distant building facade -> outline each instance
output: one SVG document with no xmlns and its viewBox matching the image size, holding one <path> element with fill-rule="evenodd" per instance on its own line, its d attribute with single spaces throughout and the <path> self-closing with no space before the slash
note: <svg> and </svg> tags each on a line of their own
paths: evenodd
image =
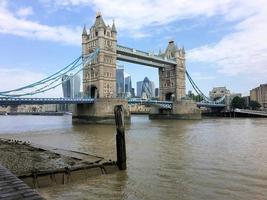
<svg viewBox="0 0 267 200">
<path fill-rule="evenodd" d="M 138 81 L 136 84 L 136 95 L 137 97 L 141 97 L 142 93 L 141 95 L 142 91 L 142 87 L 143 81 Z"/>
<path fill-rule="evenodd" d="M 145 77 L 142 83 L 141 96 L 142 98 L 147 99 L 151 98 L 155 96 L 155 89 L 154 82 L 150 81 L 147 77 Z"/>
<path fill-rule="evenodd" d="M 267 107 L 267 82 L 266 84 L 262 84 L 258 87 L 254 88 L 255 89 L 250 90 L 250 100 L 256 101 L 260 103 L 262 107 L 266 109 Z"/>
<path fill-rule="evenodd" d="M 131 96 L 134 97 L 135 97 L 135 89 L 133 88 L 131 88 Z"/>
<path fill-rule="evenodd" d="M 155 88 L 155 97 L 159 97 L 159 88 Z"/>
<path fill-rule="evenodd" d="M 132 97 L 135 95 L 132 95 L 132 87 L 131 76 L 126 76 L 124 82 L 125 80 L 125 96 L 128 97 Z"/>
<path fill-rule="evenodd" d="M 137 92 L 136 96 L 139 97 L 147 99 L 155 97 L 155 85 L 153 81 L 150 81 L 146 76 L 143 81 L 138 81 L 137 84 Z"/>
<path fill-rule="evenodd" d="M 70 74 L 72 75 L 64 75 L 62 78 L 62 84 L 63 96 L 66 98 L 76 98 L 81 96 L 80 90 L 81 84 L 81 80 L 79 76 L 78 75 L 74 75 Z"/>
<path fill-rule="evenodd" d="M 216 100 L 222 97 L 230 94 L 230 91 L 225 88 L 227 87 L 215 87 L 212 89 L 213 90 L 209 92 L 209 95 L 212 100 Z"/>
<path fill-rule="evenodd" d="M 124 97 L 125 92 L 124 71 L 124 66 L 122 65 L 118 65 L 116 69 L 116 85 L 117 97 Z"/>
</svg>

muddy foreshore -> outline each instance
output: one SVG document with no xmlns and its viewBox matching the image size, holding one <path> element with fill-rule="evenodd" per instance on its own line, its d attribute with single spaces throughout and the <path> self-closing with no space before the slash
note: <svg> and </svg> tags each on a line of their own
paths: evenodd
<svg viewBox="0 0 267 200">
<path fill-rule="evenodd" d="M 9 139 L 0 139 L 0 163 L 18 177 L 32 187 L 44 187 L 59 184 L 65 184 L 80 179 L 92 176 L 110 173 L 114 172 L 118 170 L 116 162 L 112 161 L 108 161 L 101 157 L 90 155 L 85 153 L 65 150 L 40 146 L 26 142 Z"/>
</svg>

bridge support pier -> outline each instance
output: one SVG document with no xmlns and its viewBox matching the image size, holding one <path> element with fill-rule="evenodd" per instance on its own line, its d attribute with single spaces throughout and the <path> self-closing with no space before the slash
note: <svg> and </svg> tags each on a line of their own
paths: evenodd
<svg viewBox="0 0 267 200">
<path fill-rule="evenodd" d="M 201 119 L 201 112 L 199 108 L 197 108 L 196 104 L 194 101 L 190 100 L 178 100 L 173 102 L 173 105 L 171 110 L 158 108 L 154 107 L 151 111 L 149 115 L 149 119 L 186 119 L 184 120 L 191 119 Z"/>
<path fill-rule="evenodd" d="M 78 104 L 74 106 L 72 118 L 73 123 L 90 123 L 111 124 L 115 124 L 114 113 L 114 107 L 117 105 L 123 105 L 124 109 L 124 117 L 125 123 L 130 123 L 130 113 L 127 100 L 115 98 L 98 98 L 100 99 L 95 99 L 95 100 L 94 104 Z"/>
</svg>

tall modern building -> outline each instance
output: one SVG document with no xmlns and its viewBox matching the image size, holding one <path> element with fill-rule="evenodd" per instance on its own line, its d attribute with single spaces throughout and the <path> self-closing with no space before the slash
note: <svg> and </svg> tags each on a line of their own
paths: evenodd
<svg viewBox="0 0 267 200">
<path fill-rule="evenodd" d="M 137 82 L 137 97 L 146 98 L 146 99 L 149 98 L 155 97 L 155 85 L 153 81 L 150 81 L 146 76 L 143 81 L 141 81 Z"/>
<path fill-rule="evenodd" d="M 131 97 L 135 97 L 135 89 L 133 88 L 131 88 Z"/>
<path fill-rule="evenodd" d="M 159 97 L 159 88 L 155 88 L 155 97 Z"/>
<path fill-rule="evenodd" d="M 70 80 L 68 75 L 64 75 L 62 78 L 62 83 L 63 97 L 66 98 L 70 98 L 71 96 L 71 87 Z"/>
<path fill-rule="evenodd" d="M 142 93 L 142 87 L 143 81 L 139 81 L 135 84 L 137 85 L 136 90 L 136 95 L 137 97 L 141 97 Z"/>
<path fill-rule="evenodd" d="M 116 71 L 116 86 L 117 96 L 119 97 L 123 97 L 125 93 L 125 87 L 124 89 L 125 84 L 124 75 L 124 66 L 122 65 L 118 65 Z"/>
<path fill-rule="evenodd" d="M 150 81 L 151 85 L 152 95 L 151 97 L 155 97 L 155 83 L 152 81 Z"/>
<path fill-rule="evenodd" d="M 154 83 L 152 83 L 146 76 L 143 81 L 141 95 L 142 98 L 148 99 L 152 97 L 154 97 Z"/>
<path fill-rule="evenodd" d="M 128 97 L 132 97 L 132 89 L 131 76 L 127 76 L 126 78 L 125 76 L 125 96 Z"/>
<path fill-rule="evenodd" d="M 80 97 L 80 92 L 81 80 L 78 74 L 74 76 L 75 75 L 69 74 L 71 75 L 64 75 L 62 78 L 62 82 L 63 96 L 66 98 L 71 98 Z"/>
</svg>

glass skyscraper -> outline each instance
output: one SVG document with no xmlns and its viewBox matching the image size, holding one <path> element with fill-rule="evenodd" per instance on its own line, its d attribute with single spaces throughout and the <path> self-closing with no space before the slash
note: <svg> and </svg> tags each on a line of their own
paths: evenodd
<svg viewBox="0 0 267 200">
<path fill-rule="evenodd" d="M 141 81 L 137 82 L 137 96 L 143 98 L 149 99 L 150 98 L 155 97 L 155 85 L 153 81 L 150 81 L 146 76 L 143 81 Z"/>
<path fill-rule="evenodd" d="M 80 90 L 81 80 L 78 74 L 74 76 L 75 75 L 69 74 L 71 75 L 64 75 L 62 78 L 62 82 L 63 96 L 66 98 L 73 98 L 80 97 Z"/>
<path fill-rule="evenodd" d="M 132 93 L 132 87 L 131 76 L 127 76 L 126 78 L 125 76 L 125 96 L 128 97 L 132 97 L 133 96 Z"/>
<path fill-rule="evenodd" d="M 125 93 L 125 90 L 124 85 L 125 87 L 124 78 L 124 66 L 122 65 L 118 65 L 116 71 L 116 86 L 117 96 L 119 97 L 123 97 Z"/>
</svg>

